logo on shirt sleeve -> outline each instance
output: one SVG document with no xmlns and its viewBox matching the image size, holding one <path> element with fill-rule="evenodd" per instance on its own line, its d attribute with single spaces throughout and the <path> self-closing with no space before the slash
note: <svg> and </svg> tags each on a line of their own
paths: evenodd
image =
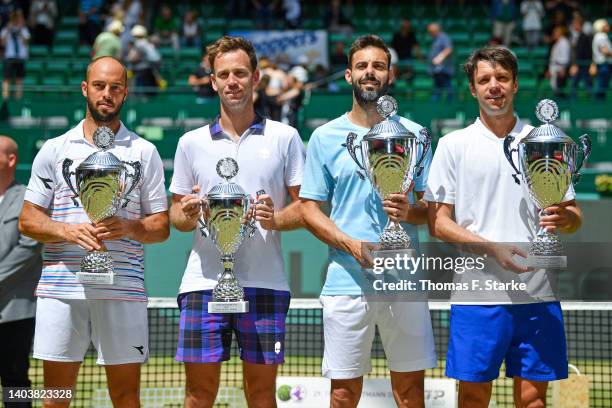
<svg viewBox="0 0 612 408">
<path fill-rule="evenodd" d="M 48 178 L 44 178 L 40 176 L 38 176 L 39 178 L 43 183 L 46 189 L 51 190 L 52 190 L 52 185 L 51 187 L 52 180 Z"/>
</svg>

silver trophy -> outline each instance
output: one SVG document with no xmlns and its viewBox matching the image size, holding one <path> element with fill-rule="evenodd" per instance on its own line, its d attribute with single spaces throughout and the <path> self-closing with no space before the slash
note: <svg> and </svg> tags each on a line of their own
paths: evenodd
<svg viewBox="0 0 612 408">
<path fill-rule="evenodd" d="M 94 131 L 93 138 L 94 144 L 101 150 L 93 153 L 84 160 L 74 171 L 70 170 L 73 160 L 67 158 L 63 161 L 62 172 L 64 179 L 74 195 L 72 199 L 75 206 L 79 205 L 77 197 L 81 200 L 83 208 L 91 222 L 95 225 L 105 219 L 113 216 L 121 208 L 125 208 L 129 201 L 128 197 L 132 190 L 138 185 L 141 175 L 141 166 L 139 162 L 122 162 L 113 153 L 106 151 L 114 146 L 115 134 L 109 127 L 101 126 Z M 114 276 L 113 259 L 108 251 L 91 251 L 81 260 L 80 272 L 75 273 L 78 281 L 85 284 L 114 284 Z M 75 189 L 70 178 L 75 175 Z M 132 173 L 128 172 L 128 166 L 134 169 Z M 132 179 L 128 189 L 127 185 L 128 179 Z"/>
<path fill-rule="evenodd" d="M 220 252 L 223 270 L 213 290 L 213 301 L 208 303 L 208 313 L 244 313 L 249 311 L 249 302 L 244 300 L 244 291 L 233 273 L 234 257 L 246 235 L 253 236 L 256 230 L 254 216 L 254 206 L 251 206 L 251 197 L 237 184 L 229 181 L 238 173 L 238 164 L 233 158 L 222 158 L 217 164 L 216 168 L 217 172 L 225 181 L 212 187 L 203 198 L 203 216 L 198 220 L 201 226 L 200 230 L 203 236 L 209 236 Z M 250 220 L 246 221 L 248 213 L 252 212 Z M 263 194 L 264 190 L 259 190 L 257 194 Z"/>
<path fill-rule="evenodd" d="M 509 135 L 504 140 L 504 152 L 515 172 L 513 176 L 516 183 L 521 184 L 517 175 L 522 175 L 523 183 L 532 199 L 540 210 L 540 217 L 546 215 L 544 209 L 550 206 L 560 204 L 572 184 L 578 182 L 580 177 L 579 171 L 590 155 L 591 147 L 590 138 L 586 134 L 579 137 L 582 144 L 582 149 L 559 128 L 552 124 L 558 117 L 558 108 L 555 102 L 545 98 L 537 104 L 536 111 L 536 116 L 543 124 L 535 128 L 526 136 L 518 142 L 517 147 L 511 148 L 514 137 Z M 566 268 L 567 260 L 563 253 L 562 246 L 557 234 L 547 232 L 545 228 L 540 228 L 531 244 L 527 261 L 527 266 L 538 268 Z M 514 163 L 512 154 L 518 152 L 518 168 Z"/>
<path fill-rule="evenodd" d="M 393 193 L 406 193 L 415 177 L 419 176 L 423 169 L 421 165 L 426 156 L 431 143 L 431 137 L 424 127 L 420 132 L 420 139 L 407 129 L 398 121 L 392 118 L 397 112 L 397 104 L 394 98 L 386 95 L 379 98 L 377 102 L 377 111 L 385 119 L 373 127 L 362 139 L 360 144 L 356 144 L 357 134 L 351 132 L 347 137 L 345 146 L 352 158 L 361 170 L 365 173 L 378 194 L 381 200 L 385 200 Z M 374 256 L 393 256 L 400 251 L 414 257 L 414 250 L 410 249 L 410 238 L 399 223 L 388 220 L 386 225 L 380 237 L 381 249 L 375 252 Z M 418 157 L 418 145 L 422 145 L 422 154 Z M 358 157 L 357 150 L 361 151 L 361 162 Z M 358 170 L 359 176 L 364 179 L 363 174 Z"/>
</svg>

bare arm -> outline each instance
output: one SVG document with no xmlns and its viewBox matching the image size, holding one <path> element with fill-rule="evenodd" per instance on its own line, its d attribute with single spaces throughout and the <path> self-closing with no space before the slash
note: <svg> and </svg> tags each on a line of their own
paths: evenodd
<svg viewBox="0 0 612 408">
<path fill-rule="evenodd" d="M 329 217 L 324 214 L 320 207 L 324 202 L 305 199 L 301 198 L 300 207 L 304 227 L 324 243 L 346 252 L 351 255 L 363 266 L 368 266 L 373 263 L 370 252 L 372 246 L 367 243 L 360 241 L 349 236 L 340 230 Z"/>
<path fill-rule="evenodd" d="M 434 202 L 429 202 L 428 207 L 428 222 L 431 235 L 446 242 L 462 244 L 462 247 L 472 253 L 483 255 L 489 255 L 494 257 L 499 265 L 506 269 L 519 273 L 528 271 L 530 269 L 517 263 L 513 258 L 514 255 L 519 255 L 523 257 L 527 257 L 526 253 L 517 246 L 493 243 L 477 235 L 458 225 L 453 218 L 454 206 L 450 204 Z"/>
<path fill-rule="evenodd" d="M 170 221 L 177 230 L 184 232 L 188 232 L 194 230 L 201 214 L 201 200 L 195 195 L 185 195 L 173 194 L 172 203 L 170 210 Z"/>
<path fill-rule="evenodd" d="M 50 218 L 47 213 L 47 209 L 26 201 L 25 200 L 19 221 L 19 229 L 21 233 L 39 242 L 55 242 L 68 241 L 79 245 L 89 251 L 104 249 L 104 245 L 96 236 L 95 229 L 92 225 L 87 223 L 79 224 L 71 224 L 55 221 Z"/>
<path fill-rule="evenodd" d="M 95 225 L 96 236 L 101 240 L 113 240 L 126 238 L 143 243 L 154 243 L 166 241 L 169 235 L 169 227 L 168 212 L 164 211 L 158 213 L 146 215 L 143 219 L 130 220 L 114 216 L 106 219 Z"/>
<path fill-rule="evenodd" d="M 272 200 L 267 194 L 260 197 L 263 202 L 256 205 L 256 219 L 264 229 L 270 230 L 285 231 L 293 230 L 304 226 L 301 215 L 299 197 L 300 186 L 288 186 L 287 190 L 292 202 L 285 207 L 277 211 L 274 210 Z"/>
</svg>

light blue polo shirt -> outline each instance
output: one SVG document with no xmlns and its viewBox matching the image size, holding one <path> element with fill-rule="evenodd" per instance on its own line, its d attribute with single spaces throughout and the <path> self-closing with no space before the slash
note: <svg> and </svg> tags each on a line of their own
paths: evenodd
<svg viewBox="0 0 612 408">
<path fill-rule="evenodd" d="M 388 218 L 377 195 L 368 179 L 362 180 L 357 174 L 358 167 L 342 144 L 346 142 L 346 138 L 350 131 L 359 135 L 355 142 L 359 143 L 369 129 L 355 125 L 348 118 L 348 114 L 344 115 L 316 129 L 313 133 L 308 144 L 306 161 L 300 193 L 300 197 L 320 201 L 328 201 L 331 205 L 330 218 L 341 231 L 356 239 L 378 243 L 379 236 L 387 222 Z M 322 291 L 322 295 L 361 295 L 365 282 L 364 273 L 355 259 L 350 254 L 329 246 L 329 264 L 325 283 Z M 414 191 L 425 191 L 432 155 L 430 149 L 423 163 L 424 170 L 415 180 Z M 394 119 L 398 120 L 409 130 L 418 136 L 422 126 L 397 115 Z M 401 224 L 412 239 L 411 247 L 418 250 L 418 237 L 416 227 L 410 224 Z M 409 193 L 410 203 L 414 202 L 413 195 Z"/>
</svg>

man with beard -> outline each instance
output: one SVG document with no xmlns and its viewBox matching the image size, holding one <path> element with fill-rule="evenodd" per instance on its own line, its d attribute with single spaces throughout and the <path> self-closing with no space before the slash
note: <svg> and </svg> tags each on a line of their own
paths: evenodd
<svg viewBox="0 0 612 408">
<path fill-rule="evenodd" d="M 185 134 L 179 141 L 174 163 L 174 172 L 170 189 L 173 194 L 170 216 L 172 224 L 180 231 L 193 231 L 193 246 L 179 291 L 178 301 L 180 310 L 179 337 L 176 359 L 185 363 L 186 379 L 185 407 L 212 407 L 219 387 L 221 362 L 229 360 L 233 332 L 240 347 L 240 357 L 243 362 L 244 390 L 249 407 L 276 407 L 275 382 L 278 365 L 284 362 L 285 321 L 290 303 L 289 287 L 285 275 L 278 231 L 296 228 L 300 225 L 299 202 L 298 198 L 304 162 L 304 147 L 297 130 L 279 122 L 263 118 L 254 112 L 253 91 L 259 81 L 260 74 L 253 45 L 243 38 L 224 36 L 208 47 L 212 84 L 220 99 L 220 114 L 213 123 Z M 237 174 L 232 180 L 253 197 L 257 197 L 256 216 L 260 228 L 242 243 L 234 268 L 235 276 L 244 289 L 245 300 L 250 303 L 247 313 L 208 313 L 208 306 L 220 269 L 218 250 L 210 238 L 204 238 L 196 228 L 201 212 L 201 200 L 196 193 L 206 192 L 223 180 L 217 173 L 216 167 L 219 160 L 228 157 L 235 159 L 239 167 Z M 295 202 L 283 209 L 287 195 Z M 261 189 L 266 192 L 257 196 Z"/>
<path fill-rule="evenodd" d="M 147 299 L 144 286 L 143 243 L 161 242 L 170 235 L 162 161 L 154 146 L 127 129 L 120 121 L 119 114 L 128 93 L 125 67 L 113 57 L 102 57 L 89 64 L 85 81 L 80 85 L 87 102 L 86 118 L 65 134 L 47 141 L 34 159 L 31 175 L 19 224 L 21 233 L 45 243 L 43 272 L 36 291 L 38 298 L 33 357 L 43 360 L 45 388 L 74 389 L 79 369 L 89 345 L 93 342 L 98 354 L 97 363 L 105 366 L 110 394 L 114 406 L 139 407 L 140 365 L 148 359 Z M 141 179 L 127 197 L 129 201 L 125 208 L 120 208 L 114 216 L 94 225 L 89 220 L 82 206 L 76 201 L 65 178 L 63 169 L 66 158 L 73 160 L 72 171 L 86 158 L 99 149 L 94 145 L 93 134 L 99 126 L 108 126 L 115 134 L 115 143 L 107 150 L 125 162 L 139 162 L 141 166 Z M 85 284 L 77 281 L 75 273 L 80 271 L 80 260 L 91 250 L 108 250 L 114 262 L 114 284 Z M 69 406 L 69 401 L 46 400 L 45 407 Z"/>
<path fill-rule="evenodd" d="M 309 141 L 304 177 L 300 193 L 302 216 L 307 229 L 330 246 L 330 263 L 321 296 L 323 311 L 325 348 L 322 369 L 324 376 L 331 379 L 331 407 L 356 407 L 360 398 L 364 375 L 371 370 L 370 353 L 376 325 L 379 329 L 391 373 L 391 383 L 395 400 L 399 407 L 424 407 L 424 369 L 434 367 L 436 363 L 431 322 L 427 304 L 414 302 L 370 302 L 361 296 L 365 278 L 363 268 L 372 264 L 371 242 L 377 241 L 388 218 L 401 223 L 415 245 L 419 242 L 415 225 L 426 223 L 427 205 L 422 199 L 431 158 L 429 153 L 424 163 L 424 172 L 414 180 L 414 194 L 394 194 L 381 204 L 369 182 L 360 179 L 357 174 L 358 168 L 343 145 L 349 132 L 354 132 L 359 136 L 357 144 L 371 127 L 383 119 L 376 110 L 378 98 L 386 93 L 393 76 L 390 70 L 390 54 L 383 40 L 371 34 L 357 39 L 350 48 L 345 78 L 353 87 L 353 101 L 351 111 L 316 129 Z M 423 127 L 402 117 L 394 117 L 417 136 Z M 332 205 L 330 219 L 319 208 L 327 201 Z"/>
</svg>

